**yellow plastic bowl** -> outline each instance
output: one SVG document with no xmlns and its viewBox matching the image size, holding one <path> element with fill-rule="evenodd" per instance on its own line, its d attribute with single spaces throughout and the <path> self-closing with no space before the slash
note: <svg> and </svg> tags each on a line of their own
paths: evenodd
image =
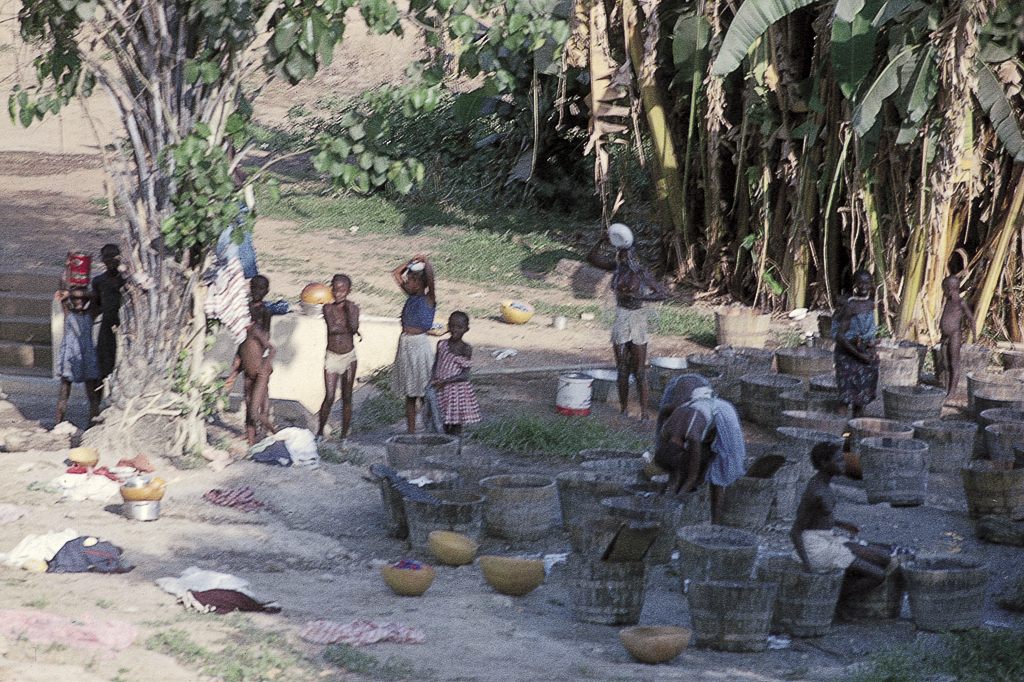
<svg viewBox="0 0 1024 682">
<path fill-rule="evenodd" d="M 99 462 L 99 454 L 96 449 L 84 447 L 79 447 L 70 450 L 68 459 L 73 462 L 85 466 L 92 466 Z"/>
<path fill-rule="evenodd" d="M 122 486 L 120 489 L 120 494 L 125 501 L 157 501 L 163 499 L 166 489 L 166 482 L 161 478 L 157 477 L 146 485 L 141 487 Z"/>
<path fill-rule="evenodd" d="M 686 628 L 671 626 L 637 626 L 619 630 L 620 639 L 626 649 L 636 660 L 644 663 L 657 664 L 672 660 L 685 650 L 690 642 L 692 631 Z"/>
<path fill-rule="evenodd" d="M 512 324 L 522 324 L 531 319 L 535 312 L 534 307 L 528 303 L 520 301 L 506 300 L 501 302 L 500 306 L 502 317 L 505 322 Z"/>
<path fill-rule="evenodd" d="M 522 596 L 527 594 L 544 582 L 545 578 L 544 563 L 542 559 L 529 559 L 488 555 L 480 557 L 479 564 L 485 579 L 492 588 L 501 593 L 512 596 Z"/>
<path fill-rule="evenodd" d="M 403 596 L 420 596 L 430 587 L 434 579 L 436 572 L 434 568 L 425 564 L 419 569 L 404 569 L 389 565 L 382 566 L 381 570 L 384 581 L 396 594 Z"/>
<path fill-rule="evenodd" d="M 430 551 L 439 563 L 450 566 L 459 566 L 472 563 L 475 558 L 478 546 L 476 542 L 464 535 L 449 531 L 437 530 L 431 532 L 428 537 Z"/>
</svg>

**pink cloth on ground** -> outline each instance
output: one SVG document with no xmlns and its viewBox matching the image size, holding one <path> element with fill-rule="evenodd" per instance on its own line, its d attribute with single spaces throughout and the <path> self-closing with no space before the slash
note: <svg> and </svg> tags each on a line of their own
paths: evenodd
<svg viewBox="0 0 1024 682">
<path fill-rule="evenodd" d="M 298 635 L 302 638 L 315 644 L 342 643 L 358 647 L 386 640 L 397 643 L 422 643 L 426 641 L 426 634 L 420 629 L 394 622 L 377 624 L 365 619 L 358 619 L 346 624 L 328 620 L 307 622 Z"/>
<path fill-rule="evenodd" d="M 4 524 L 12 522 L 22 517 L 28 516 L 32 514 L 32 510 L 9 503 L 0 503 L 0 524 Z"/>
<path fill-rule="evenodd" d="M 139 634 L 135 625 L 129 622 L 120 620 L 100 621 L 90 615 L 73 618 L 45 612 L 24 610 L 0 610 L 0 635 L 10 640 L 25 639 L 39 645 L 61 644 L 76 649 L 106 651 L 108 658 L 131 645 Z"/>
</svg>

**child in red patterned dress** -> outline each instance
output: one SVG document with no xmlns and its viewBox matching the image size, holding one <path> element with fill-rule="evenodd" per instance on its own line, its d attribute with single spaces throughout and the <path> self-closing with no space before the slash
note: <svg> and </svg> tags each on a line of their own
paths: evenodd
<svg viewBox="0 0 1024 682">
<path fill-rule="evenodd" d="M 467 314 L 461 311 L 451 313 L 448 321 L 449 339 L 440 341 L 437 346 L 434 377 L 430 384 L 436 389 L 445 433 L 451 435 L 461 435 L 463 425 L 481 422 L 482 417 L 477 399 L 468 379 L 471 371 L 472 347 L 462 339 L 469 329 L 469 319 Z"/>
</svg>

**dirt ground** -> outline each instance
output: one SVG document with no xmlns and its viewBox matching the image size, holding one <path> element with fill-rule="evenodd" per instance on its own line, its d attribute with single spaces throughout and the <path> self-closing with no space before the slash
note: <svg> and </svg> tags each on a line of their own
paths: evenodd
<svg viewBox="0 0 1024 682">
<path fill-rule="evenodd" d="M 421 598 L 397 597 L 381 581 L 379 566 L 404 557 L 433 561 L 386 535 L 379 487 L 369 479 L 368 465 L 385 460 L 384 440 L 403 429 L 400 423 L 353 437 L 352 463 L 322 465 L 318 470 L 282 469 L 240 460 L 218 474 L 206 469 L 178 470 L 160 452 L 147 452 L 169 484 L 159 521 L 129 521 L 120 514 L 120 500 L 73 502 L 34 487 L 62 474 L 70 438 L 51 434 L 53 397 L 12 391 L 0 401 L 0 429 L 28 434 L 24 443 L 9 442 L 1 457 L 0 500 L 31 512 L 25 517 L 0 525 L 0 553 L 9 551 L 26 536 L 70 529 L 116 543 L 136 567 L 130 574 L 47 574 L 0 566 L 0 610 L 33 610 L 72 617 L 128 621 L 139 631 L 132 645 L 113 656 L 0 636 L 0 682 L 48 680 L 177 682 L 203 679 L 197 672 L 145 647 L 149 638 L 182 629 L 197 643 L 216 652 L 239 627 L 239 618 L 191 614 L 153 582 L 195 566 L 244 577 L 261 598 L 281 602 L 281 614 L 255 614 L 245 619 L 259 630 L 282 635 L 290 647 L 316 660 L 321 648 L 304 642 L 296 634 L 310 620 L 398 622 L 424 630 L 424 644 L 379 643 L 364 649 L 376 659 L 408 661 L 415 679 L 519 681 L 530 680 L 713 680 L 718 681 L 831 680 L 858 666 L 868 652 L 919 637 L 906 610 L 898 621 L 838 623 L 827 637 L 793 640 L 763 654 L 730 654 L 691 648 L 667 665 L 647 666 L 633 662 L 618 641 L 618 628 L 575 622 L 569 611 L 564 564 L 554 564 L 545 584 L 523 598 L 500 596 L 484 582 L 478 566 L 438 567 L 434 584 Z M 104 177 L 91 131 L 81 117 L 72 112 L 26 133 L 0 121 L 0 260 L 5 266 L 54 267 L 71 247 L 94 248 L 118 238 L 118 227 L 103 209 Z M 599 323 L 570 320 L 568 330 L 556 331 L 545 318 L 512 328 L 495 318 L 476 318 L 467 339 L 476 346 L 476 370 L 500 372 L 477 382 L 483 407 L 489 414 L 553 411 L 557 369 L 531 374 L 524 369 L 609 363 L 607 332 Z M 390 240 L 344 231 L 328 236 L 299 233 L 290 222 L 259 220 L 255 237 L 263 271 L 272 281 L 272 296 L 296 300 L 303 285 L 344 269 L 358 282 L 353 296 L 367 314 L 398 315 L 393 299 L 372 292 L 393 288 L 388 272 L 402 258 L 421 249 L 433 253 L 443 274 L 443 243 L 412 237 Z M 1020 549 L 977 542 L 957 477 L 932 475 L 926 505 L 899 509 L 867 504 L 862 485 L 840 483 L 838 516 L 858 523 L 865 538 L 901 543 L 925 551 L 963 552 L 985 556 L 991 571 L 984 618 L 989 626 L 1021 629 L 1024 620 L 995 607 L 995 598 L 1019 572 Z M 271 89 L 257 116 L 280 121 L 291 104 L 327 92 L 341 96 L 400 73 L 410 48 L 365 39 L 350 32 L 343 52 L 316 87 Z M 690 624 L 689 609 L 671 565 L 651 568 L 641 624 Z M 513 287 L 493 292 L 447 282 L 439 277 L 440 317 L 462 304 L 497 310 L 499 300 L 522 293 Z M 554 473 L 570 465 L 490 451 L 470 441 L 464 454 L 495 462 L 494 471 Z M 558 526 L 543 540 L 519 546 L 485 537 L 480 553 L 565 553 L 570 545 Z M 248 514 L 203 501 L 205 491 L 251 486 L 266 509 Z M 593 412 L 613 426 L 652 439 L 652 426 L 638 423 L 635 403 L 627 419 L 613 405 L 599 403 Z M 239 412 L 228 412 L 209 431 L 214 442 L 236 444 L 242 427 Z M 687 340 L 653 338 L 649 356 L 683 356 L 701 349 Z M 315 669 L 269 672 L 264 679 L 360 678 L 325 664 L 325 676 Z M 788 551 L 787 528 L 768 528 L 760 537 L 766 551 Z M 573 292 L 563 285 L 534 294 L 554 303 L 572 301 Z M 22 51 L 0 51 L 3 66 L 25 66 Z M 770 439 L 766 431 L 750 426 L 747 434 L 754 450 Z M 84 404 L 76 389 L 71 419 L 84 426 Z M 490 351 L 517 348 L 518 356 L 497 362 Z M 793 332 L 784 319 L 774 330 Z"/>
</svg>

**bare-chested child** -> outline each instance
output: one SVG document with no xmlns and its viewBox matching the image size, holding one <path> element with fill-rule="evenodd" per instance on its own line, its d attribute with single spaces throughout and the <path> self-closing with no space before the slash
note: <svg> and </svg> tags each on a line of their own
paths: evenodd
<svg viewBox="0 0 1024 682">
<path fill-rule="evenodd" d="M 326 424 L 332 408 L 340 379 L 342 407 L 342 426 L 341 437 L 344 442 L 349 432 L 353 411 L 352 396 L 357 363 L 354 336 L 359 334 L 359 307 L 348 299 L 351 289 L 351 280 L 346 274 L 336 274 L 332 280 L 333 303 L 323 304 L 323 315 L 327 328 L 327 342 L 324 373 L 325 397 L 319 411 L 319 424 L 317 438 L 323 437 Z"/>
<path fill-rule="evenodd" d="M 251 299 L 249 307 L 251 320 L 264 332 L 269 340 L 271 325 L 271 314 L 265 304 L 264 299 L 269 292 L 269 279 L 262 275 L 255 275 L 250 281 L 250 289 Z M 242 367 L 241 348 L 240 346 L 233 360 L 231 371 L 225 382 L 224 389 L 228 393 L 233 387 Z M 266 398 L 267 403 L 264 408 L 268 415 L 270 409 L 268 392 Z"/>
<path fill-rule="evenodd" d="M 238 350 L 244 381 L 244 394 L 246 409 L 245 423 L 247 440 L 250 446 L 257 443 L 257 425 L 262 426 L 270 435 L 277 432 L 270 419 L 268 389 L 275 349 L 270 342 L 269 335 L 254 322 L 248 327 L 246 337 L 240 345 Z"/>
<path fill-rule="evenodd" d="M 855 525 L 834 519 L 834 512 L 837 502 L 836 497 L 830 486 L 832 477 L 846 475 L 842 448 L 827 442 L 820 442 L 811 449 L 810 458 L 816 473 L 809 481 L 800 501 L 790 536 L 800 559 L 807 571 L 823 573 L 838 569 L 846 570 L 840 596 L 840 605 L 849 597 L 877 586 L 885 580 L 887 568 L 895 555 L 911 553 L 902 547 L 853 540 L 836 531 L 846 531 L 854 539 L 860 531 Z"/>
<path fill-rule="evenodd" d="M 607 231 L 591 248 L 586 256 L 587 263 L 602 270 L 614 272 L 611 285 L 616 297 L 616 313 L 611 332 L 611 339 L 617 371 L 617 384 L 621 413 L 624 417 L 628 412 L 629 377 L 633 375 L 636 379 L 640 408 L 640 421 L 646 422 L 648 418 L 649 386 L 646 368 L 647 360 L 648 326 L 642 302 L 664 300 L 669 296 L 665 290 L 640 263 L 632 243 L 632 234 L 629 235 L 629 244 L 623 248 L 617 248 L 614 260 L 599 254 L 602 245 L 611 243 Z"/>
<path fill-rule="evenodd" d="M 974 316 L 960 294 L 960 282 L 957 276 L 949 276 L 942 281 L 942 290 L 945 301 L 940 320 L 941 344 L 941 353 L 947 369 L 946 373 L 947 381 L 947 396 L 955 391 L 960 380 L 961 360 L 961 326 L 963 318 L 966 314 L 971 326 L 971 342 L 974 343 L 976 324 Z"/>
</svg>

